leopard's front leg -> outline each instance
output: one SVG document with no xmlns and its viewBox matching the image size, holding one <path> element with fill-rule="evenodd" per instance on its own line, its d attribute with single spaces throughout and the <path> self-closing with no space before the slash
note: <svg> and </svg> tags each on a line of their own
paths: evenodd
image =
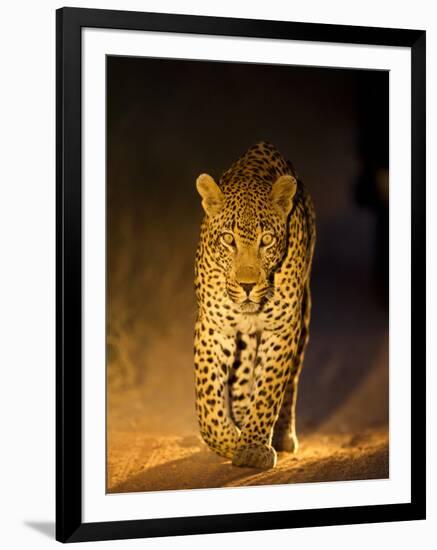
<svg viewBox="0 0 437 550">
<path fill-rule="evenodd" d="M 240 432 L 233 422 L 231 417 L 228 399 L 227 382 L 229 371 L 235 356 L 236 346 L 235 337 L 221 333 L 206 322 L 200 320 L 196 324 L 194 349 L 195 357 L 195 378 L 196 408 L 201 435 L 208 446 L 218 454 L 227 458 L 232 458 Z"/>
<path fill-rule="evenodd" d="M 258 349 L 255 379 L 255 386 L 251 399 L 250 406 L 242 427 L 239 441 L 233 456 L 233 464 L 239 466 L 246 466 L 265 469 L 273 468 L 276 463 L 276 450 L 271 446 L 273 428 L 277 418 L 283 398 L 285 389 L 290 373 L 291 362 L 296 350 L 296 343 L 291 334 L 280 334 L 265 331 L 262 335 Z"/>
</svg>

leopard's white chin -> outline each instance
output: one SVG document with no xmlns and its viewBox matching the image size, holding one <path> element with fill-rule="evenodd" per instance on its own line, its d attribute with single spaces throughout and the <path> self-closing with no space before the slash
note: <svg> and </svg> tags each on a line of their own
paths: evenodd
<svg viewBox="0 0 437 550">
<path fill-rule="evenodd" d="M 240 307 L 242 313 L 249 314 L 253 314 L 258 312 L 260 308 L 259 304 L 249 300 L 244 301 L 246 302 L 241 303 L 239 307 Z"/>
</svg>

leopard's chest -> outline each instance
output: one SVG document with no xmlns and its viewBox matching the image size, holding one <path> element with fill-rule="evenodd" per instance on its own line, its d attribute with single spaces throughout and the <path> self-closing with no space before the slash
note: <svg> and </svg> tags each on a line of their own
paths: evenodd
<svg viewBox="0 0 437 550">
<path fill-rule="evenodd" d="M 259 314 L 240 314 L 237 319 L 237 323 L 235 329 L 239 332 L 243 334 L 251 334 L 260 332 L 265 329 L 265 325 L 263 317 Z"/>
</svg>

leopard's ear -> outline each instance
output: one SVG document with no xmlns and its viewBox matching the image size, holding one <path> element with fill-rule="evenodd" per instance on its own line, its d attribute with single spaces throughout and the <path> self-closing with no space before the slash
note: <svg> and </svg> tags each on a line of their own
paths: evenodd
<svg viewBox="0 0 437 550">
<path fill-rule="evenodd" d="M 198 191 L 202 198 L 202 205 L 207 215 L 213 217 L 219 213 L 223 204 L 223 194 L 219 187 L 211 176 L 207 174 L 201 174 L 196 181 L 196 186 Z"/>
<path fill-rule="evenodd" d="M 271 194 L 271 198 L 273 203 L 284 216 L 287 217 L 292 207 L 294 198 L 297 188 L 297 180 L 291 175 L 281 175 L 275 182 L 272 187 Z"/>
</svg>

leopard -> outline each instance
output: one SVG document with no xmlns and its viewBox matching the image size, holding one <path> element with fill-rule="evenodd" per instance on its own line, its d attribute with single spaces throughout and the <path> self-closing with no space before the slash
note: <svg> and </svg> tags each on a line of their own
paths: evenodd
<svg viewBox="0 0 437 550">
<path fill-rule="evenodd" d="M 271 143 L 263 141 L 252 146 L 225 171 L 217 183 L 211 175 L 202 172 L 195 181 L 204 212 L 195 259 L 194 282 L 197 310 L 194 332 L 194 370 L 195 406 L 200 434 L 207 446 L 219 456 L 231 461 L 234 466 L 263 469 L 276 467 L 278 452 L 297 453 L 296 410 L 298 383 L 308 342 L 311 310 L 310 277 L 316 237 L 315 208 L 309 192 L 292 165 Z"/>
</svg>

